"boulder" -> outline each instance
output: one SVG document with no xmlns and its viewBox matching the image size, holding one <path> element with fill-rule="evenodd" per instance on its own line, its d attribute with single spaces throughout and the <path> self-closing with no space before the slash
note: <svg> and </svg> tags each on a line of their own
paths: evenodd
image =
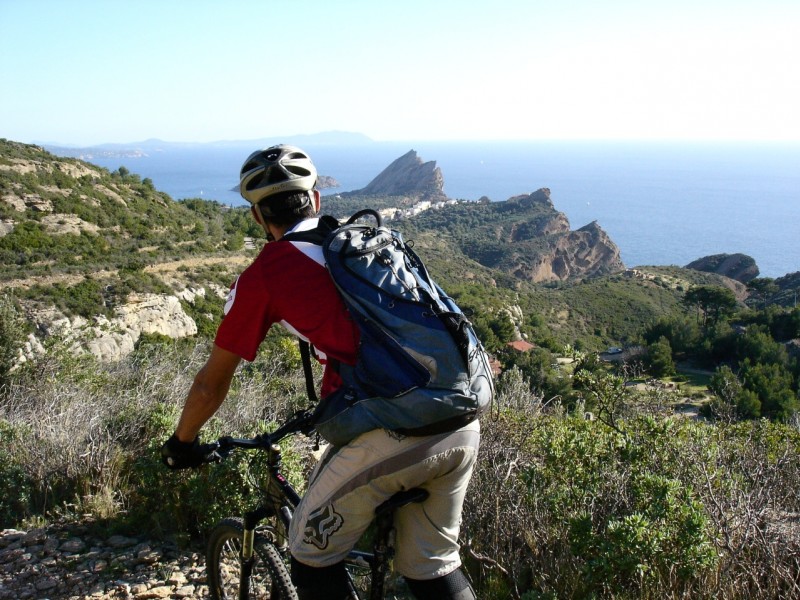
<svg viewBox="0 0 800 600">
<path fill-rule="evenodd" d="M 172 338 L 179 338 L 195 335 L 197 331 L 197 326 L 193 319 L 184 312 L 179 299 L 170 295 L 144 294 L 130 299 L 128 303 L 116 309 L 114 317 L 110 319 L 98 318 L 97 323 L 86 332 L 91 336 L 85 343 L 85 349 L 101 360 L 118 360 L 132 352 L 141 334 L 159 334 Z"/>
<path fill-rule="evenodd" d="M 30 315 L 41 335 L 45 337 L 56 336 L 62 338 L 75 353 L 88 352 L 102 361 L 117 361 L 131 353 L 142 334 L 158 334 L 177 339 L 197 334 L 197 326 L 194 320 L 184 311 L 179 298 L 173 295 L 157 294 L 142 294 L 130 297 L 127 303 L 116 308 L 112 317 L 98 316 L 91 321 L 81 317 L 68 318 L 54 309 L 36 311 Z M 193 298 L 205 294 L 198 290 L 185 290 L 182 295 Z M 35 353 L 37 349 L 33 348 L 30 353 Z"/>
<path fill-rule="evenodd" d="M 718 254 L 704 257 L 696 260 L 688 264 L 685 268 L 722 275 L 746 284 L 759 275 L 759 269 L 755 261 L 752 257 L 738 253 L 733 254 Z"/>
</svg>

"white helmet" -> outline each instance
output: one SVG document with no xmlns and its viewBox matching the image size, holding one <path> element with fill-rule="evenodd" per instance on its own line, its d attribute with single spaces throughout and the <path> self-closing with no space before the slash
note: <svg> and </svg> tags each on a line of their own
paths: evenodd
<svg viewBox="0 0 800 600">
<path fill-rule="evenodd" d="M 299 148 L 287 145 L 277 145 L 269 148 L 253 152 L 245 161 L 240 172 L 240 195 L 252 204 L 257 204 L 266 198 L 281 193 L 293 191 L 309 191 L 313 189 L 317 180 L 317 171 L 311 160 L 305 152 Z"/>
</svg>

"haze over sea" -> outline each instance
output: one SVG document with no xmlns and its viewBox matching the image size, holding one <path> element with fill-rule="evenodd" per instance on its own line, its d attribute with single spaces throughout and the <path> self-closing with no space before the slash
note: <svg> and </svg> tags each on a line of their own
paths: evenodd
<svg viewBox="0 0 800 600">
<path fill-rule="evenodd" d="M 566 214 L 573 230 L 596 220 L 619 247 L 624 265 L 685 265 L 700 257 L 722 253 L 743 253 L 755 258 L 762 276 L 777 277 L 800 270 L 800 143 L 566 142 L 424 142 L 374 142 L 344 145 L 303 144 L 322 174 L 334 177 L 342 186 L 322 193 L 330 194 L 362 188 L 397 158 L 413 148 L 423 161 L 435 161 L 443 172 L 446 194 L 451 198 L 476 200 L 484 195 L 497 202 L 547 186 L 556 209 Z M 112 170 L 122 166 L 152 180 L 157 188 L 177 199 L 198 197 L 235 205 L 245 203 L 234 189 L 238 182 L 238 170 L 245 157 L 258 146 L 231 143 L 224 145 L 165 145 L 161 151 L 146 150 L 147 156 L 132 158 L 91 158 L 91 162 Z"/>
</svg>

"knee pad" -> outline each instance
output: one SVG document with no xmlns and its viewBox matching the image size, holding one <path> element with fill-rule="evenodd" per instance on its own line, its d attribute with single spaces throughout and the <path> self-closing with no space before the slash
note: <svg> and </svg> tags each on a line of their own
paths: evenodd
<svg viewBox="0 0 800 600">
<path fill-rule="evenodd" d="M 345 600 L 350 598 L 351 586 L 343 562 L 325 567 L 312 567 L 298 561 L 292 556 L 291 561 L 291 579 L 297 591 L 299 600 Z"/>
<path fill-rule="evenodd" d="M 466 577 L 460 569 L 457 569 L 445 576 L 429 580 L 414 580 L 406 578 L 409 588 L 418 600 L 476 600 L 476 596 Z"/>
</svg>

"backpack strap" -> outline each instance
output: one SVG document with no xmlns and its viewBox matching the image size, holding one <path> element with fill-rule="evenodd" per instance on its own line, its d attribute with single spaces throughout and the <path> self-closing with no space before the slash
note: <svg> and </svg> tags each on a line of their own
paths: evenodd
<svg viewBox="0 0 800 600">
<path fill-rule="evenodd" d="M 302 231 L 291 232 L 283 236 L 280 240 L 307 242 L 321 246 L 330 233 L 339 227 L 339 223 L 334 217 L 327 215 L 323 215 L 319 217 L 318 225 L 313 229 Z M 307 394 L 310 401 L 316 405 L 319 401 L 316 393 L 310 356 L 311 356 L 310 344 L 302 339 L 298 339 L 299 346 L 306 383 Z"/>
<path fill-rule="evenodd" d="M 322 246 L 329 234 L 340 226 L 339 222 L 334 217 L 327 215 L 323 215 L 319 217 L 318 225 L 313 229 L 302 231 L 298 231 L 290 232 L 284 235 L 280 240 L 307 242 Z"/>
<path fill-rule="evenodd" d="M 378 212 L 373 209 L 362 209 L 354 214 L 346 221 L 345 225 L 349 225 L 355 223 L 358 219 L 368 215 L 373 217 L 377 223 L 378 228 L 383 226 L 383 220 L 381 216 Z"/>
<path fill-rule="evenodd" d="M 318 399 L 315 388 L 310 357 L 310 345 L 306 340 L 298 339 L 299 348 L 306 381 L 306 390 L 310 401 L 314 404 L 318 404 Z"/>
</svg>

